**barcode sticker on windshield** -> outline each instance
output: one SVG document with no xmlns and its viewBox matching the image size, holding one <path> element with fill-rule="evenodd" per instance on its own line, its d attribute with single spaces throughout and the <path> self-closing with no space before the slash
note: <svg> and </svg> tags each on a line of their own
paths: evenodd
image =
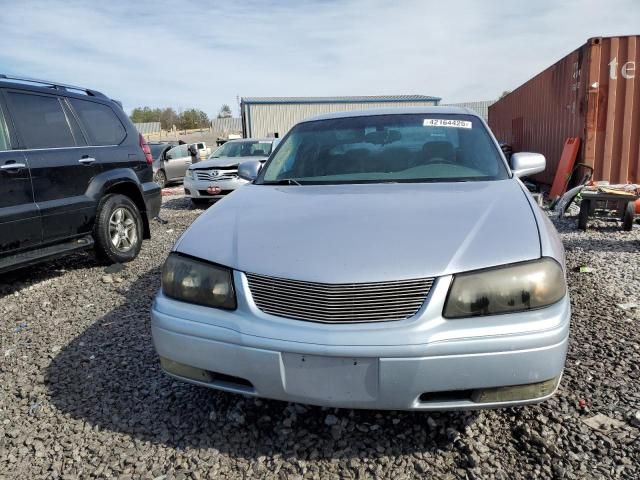
<svg viewBox="0 0 640 480">
<path fill-rule="evenodd" d="M 428 127 L 440 127 L 457 128 L 472 129 L 472 122 L 470 121 L 459 120 L 447 119 L 424 119 L 423 126 Z"/>
</svg>

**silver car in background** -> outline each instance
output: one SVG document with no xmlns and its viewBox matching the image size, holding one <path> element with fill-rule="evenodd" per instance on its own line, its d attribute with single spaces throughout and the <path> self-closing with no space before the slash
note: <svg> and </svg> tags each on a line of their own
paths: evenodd
<svg viewBox="0 0 640 480">
<path fill-rule="evenodd" d="M 188 144 L 175 145 L 175 146 L 163 144 L 152 144 L 151 148 L 154 159 L 153 165 L 154 181 L 163 188 L 170 183 L 183 181 L 185 173 L 190 165 L 192 165 L 193 158 L 190 152 Z"/>
<path fill-rule="evenodd" d="M 418 107 L 331 114 L 299 123 L 287 135 L 252 182 L 201 215 L 176 243 L 163 268 L 162 286 L 152 306 L 152 335 L 163 370 L 172 376 L 199 385 L 248 395 L 334 407 L 413 410 L 497 408 L 547 400 L 557 389 L 564 368 L 570 325 L 570 304 L 566 286 L 563 248 L 554 228 L 518 178 L 545 170 L 545 158 L 538 154 L 514 153 L 509 164 L 483 120 L 467 108 Z M 240 175 L 250 178 L 257 171 L 258 161 L 241 164 Z"/>
<path fill-rule="evenodd" d="M 244 161 L 253 160 L 263 163 L 265 162 L 279 140 L 274 138 L 254 139 L 249 139 L 230 140 L 221 146 L 206 160 L 193 165 L 187 172 L 184 182 L 185 194 L 191 197 L 193 203 L 198 204 L 221 198 L 241 186 L 245 185 L 249 181 L 238 176 L 238 165 Z"/>
</svg>

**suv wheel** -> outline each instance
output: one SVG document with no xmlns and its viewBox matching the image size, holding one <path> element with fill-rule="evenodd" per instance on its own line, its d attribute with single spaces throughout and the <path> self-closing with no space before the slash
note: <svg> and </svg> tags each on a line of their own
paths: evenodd
<svg viewBox="0 0 640 480">
<path fill-rule="evenodd" d="M 167 180 L 166 175 L 163 170 L 158 170 L 160 171 L 156 172 L 155 178 L 154 180 L 161 188 L 165 188 Z"/>
<path fill-rule="evenodd" d="M 124 263 L 135 259 L 139 252 L 142 244 L 143 225 L 141 215 L 136 205 L 128 197 L 118 194 L 112 194 L 104 197 L 100 203 L 94 228 L 94 239 L 96 243 L 96 250 L 99 257 L 107 259 L 115 263 Z"/>
</svg>

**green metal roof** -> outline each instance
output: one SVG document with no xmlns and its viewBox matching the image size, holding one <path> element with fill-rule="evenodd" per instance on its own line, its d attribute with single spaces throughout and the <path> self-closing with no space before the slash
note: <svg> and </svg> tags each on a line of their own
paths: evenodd
<svg viewBox="0 0 640 480">
<path fill-rule="evenodd" d="M 384 96 L 345 96 L 323 97 L 242 97 L 241 102 L 247 104 L 305 104 L 328 103 L 363 103 L 406 102 L 439 102 L 442 98 L 423 95 L 386 95 Z"/>
</svg>

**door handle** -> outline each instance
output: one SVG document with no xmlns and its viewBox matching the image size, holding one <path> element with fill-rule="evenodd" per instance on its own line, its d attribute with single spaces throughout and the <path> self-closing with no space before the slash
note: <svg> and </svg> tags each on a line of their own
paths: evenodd
<svg viewBox="0 0 640 480">
<path fill-rule="evenodd" d="M 22 163 L 17 163 L 14 161 L 10 161 L 4 164 L 5 165 L 0 166 L 0 170 L 6 171 L 10 171 L 15 170 L 26 168 L 26 165 Z"/>
<path fill-rule="evenodd" d="M 78 162 L 84 165 L 89 165 L 95 162 L 96 160 L 95 158 L 86 156 L 79 159 Z"/>
</svg>

